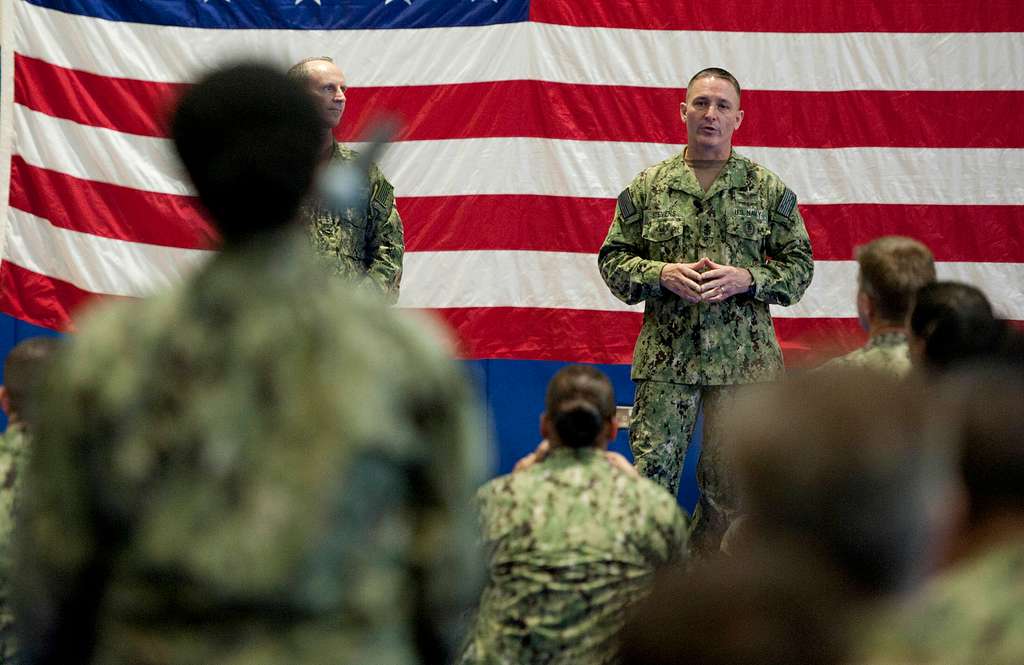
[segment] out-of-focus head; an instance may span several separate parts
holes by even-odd
[[[227,244],[281,227],[293,219],[299,204],[311,186],[323,137],[321,119],[308,94],[298,82],[267,66],[256,64],[237,64],[219,69],[201,80],[184,94],[172,118],[172,133],[177,151],[190,176],[201,201],[209,212]]]
[[[885,594],[916,582],[945,546],[957,514],[949,509],[961,496],[953,471],[952,430],[935,411],[925,390],[883,374],[846,370],[809,373],[770,387],[753,389],[737,404],[731,436],[741,499],[751,521],[765,539],[787,540],[818,549],[851,579],[865,596]]]
[[[663,571],[655,581],[650,595],[634,607],[622,632],[620,663],[631,665],[676,665],[680,664],[723,665],[830,665],[846,662],[844,633],[845,582],[827,562],[792,547],[781,546],[747,551],[740,556],[707,560],[687,571]]]
[[[692,150],[725,158],[731,149],[733,132],[740,127],[744,114],[740,107],[741,96],[739,83],[732,74],[722,68],[707,68],[694,75],[687,85],[686,101],[681,105],[680,113],[687,130],[687,147]]]
[[[558,371],[548,384],[546,396],[546,409],[541,422],[542,432],[553,444],[575,448],[606,445],[615,434],[614,418],[616,409],[613,386],[605,374],[593,367],[584,365],[569,365]]]
[[[33,422],[33,394],[50,359],[62,343],[59,338],[47,336],[37,336],[20,341],[9,353],[4,364],[4,380],[0,395],[0,401],[10,419],[28,425]]]
[[[975,526],[983,524],[988,518],[1011,514],[1024,517],[1024,410],[1020,407],[1024,392],[1024,374],[1021,366],[987,364],[958,371],[949,376],[947,385],[950,408],[958,410],[961,423],[960,467],[967,496],[970,523]]]
[[[945,281],[928,284],[918,290],[909,320],[910,345],[911,357],[915,365],[935,371],[944,371],[956,365],[981,360],[999,352],[1006,333],[1006,324],[995,317],[991,304],[980,290],[970,285],[954,282]]]
[[[921,287],[934,281],[936,277],[933,255],[929,249],[919,241],[904,236],[883,236],[856,248],[855,255],[859,268],[859,283],[858,308],[863,324],[872,319],[877,322],[900,326],[904,325],[915,295]]]
[[[347,80],[344,74],[329,56],[316,56],[307,58],[292,66],[287,73],[289,77],[301,82],[308,92],[312,94],[322,119],[324,129],[331,130],[339,124],[343,116],[347,100]]]

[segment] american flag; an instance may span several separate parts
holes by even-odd
[[[799,305],[773,311],[784,348],[795,353],[824,344],[848,347],[860,342],[856,322],[854,245],[892,232],[922,239],[936,253],[940,277],[978,284],[1007,319],[1024,320],[1024,5],[1018,0],[936,0],[821,2],[793,0],[722,0],[712,4],[660,0],[0,0],[3,50],[0,124],[0,220],[0,310],[34,324],[67,330],[83,304],[99,296],[138,298],[180,280],[210,255],[215,236],[197,208],[167,136],[167,112],[184,86],[224,61],[253,56],[284,67],[307,56],[330,55],[341,64],[352,88],[338,139],[357,142],[379,111],[391,111],[405,121],[381,166],[395,185],[406,230],[407,250],[400,307],[434,310],[456,329],[465,357],[628,363],[642,314],[612,297],[598,275],[595,259],[619,193],[638,171],[678,151],[686,136],[677,111],[687,76],[710,65],[735,72],[744,88],[745,122],[734,138],[738,151],[776,171],[798,195],[817,259],[814,282]]]

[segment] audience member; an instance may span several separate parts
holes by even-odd
[[[869,341],[862,347],[827,363],[822,367],[867,367],[904,377],[911,369],[905,325],[907,317],[918,289],[935,280],[935,270],[933,257],[929,249],[917,240],[900,236],[883,236],[857,248],[855,254],[859,269],[858,275],[857,310],[860,324],[869,335]]]
[[[174,143],[201,200],[224,237],[224,250],[182,285],[142,303],[121,302],[95,309],[49,373],[26,488],[21,554],[19,623],[28,663],[128,663],[152,665],[387,663],[443,662],[458,639],[451,630],[479,593],[473,526],[467,509],[482,468],[482,443],[461,373],[435,341],[432,327],[358,294],[320,268],[295,214],[311,183],[323,143],[323,121],[303,85],[263,66],[243,64],[217,70],[186,92],[172,120]]]
[[[12,537],[17,504],[20,498],[24,466],[30,454],[30,435],[34,418],[35,388],[46,364],[60,343],[55,337],[37,336],[20,341],[8,355],[4,365],[4,385],[0,386],[0,406],[7,417],[7,429],[0,437],[0,663],[18,662],[18,655],[15,625],[10,596],[12,555]]]
[[[925,665],[1018,665],[1024,661],[1024,413],[1021,409],[1021,398],[1024,394],[1024,378],[1018,369],[990,368],[958,372],[950,377],[954,400],[962,419],[962,448],[960,452],[960,467],[967,494],[967,516],[951,554],[949,566],[926,586],[921,593],[892,613],[881,617],[874,633],[868,640],[863,661],[882,665],[910,663]]]
[[[686,519],[673,498],[655,483],[608,462],[604,451],[616,434],[614,393],[608,377],[592,367],[576,365],[562,368],[549,383],[540,429],[551,449],[544,459],[524,469],[492,480],[478,491],[483,538],[488,549],[489,577],[461,663],[535,663],[583,665],[615,661],[615,637],[621,627],[626,607],[647,592],[656,568],[682,558],[686,544]]]
[[[909,347],[913,364],[932,372],[943,372],[959,364],[981,360],[998,354],[1005,340],[1007,329],[1005,322],[996,318],[991,305],[983,293],[975,287],[955,282],[936,282],[923,287],[918,291],[909,320]]]

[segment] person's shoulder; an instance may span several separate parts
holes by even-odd
[[[734,150],[730,158],[738,167],[746,171],[748,178],[762,186],[775,190],[784,191],[787,187],[785,183],[779,175],[769,168],[758,162]]]
[[[643,183],[648,186],[665,179],[672,179],[677,178],[682,171],[685,165],[681,150],[668,157],[644,169],[638,174],[634,180],[635,183]]]

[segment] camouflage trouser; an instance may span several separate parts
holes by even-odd
[[[731,475],[726,467],[719,423],[735,397],[736,386],[705,386],[648,381],[638,381],[630,426],[630,444],[636,468],[645,476],[664,486],[674,497],[678,492],[684,457],[702,405],[704,410],[702,450],[697,470],[697,482],[701,497],[692,519],[690,542],[691,552],[698,555],[718,552],[721,539],[737,510]]]

